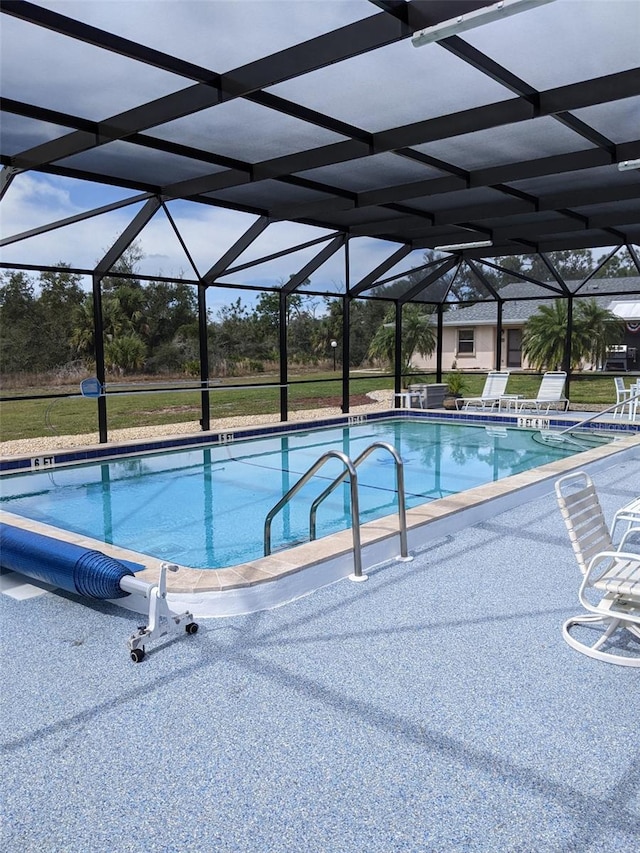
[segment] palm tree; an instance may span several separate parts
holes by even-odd
[[[70,336],[70,342],[75,351],[80,355],[94,356],[94,330],[93,299],[90,295],[85,297],[79,305],[75,308],[73,319],[73,329]]]
[[[584,330],[584,347],[583,354],[584,360],[589,362],[595,367],[601,367],[606,360],[607,352],[610,348],[621,343],[624,337],[624,322],[609,310],[599,306],[595,299],[591,298],[580,304],[579,311],[580,323]]]
[[[594,299],[577,304],[573,317],[571,347],[571,368],[575,369],[585,360],[596,366],[603,362],[608,348],[621,340],[623,331],[621,322],[611,311],[600,307]],[[550,305],[542,305],[526,324],[523,337],[522,349],[529,362],[536,370],[559,369],[563,362],[566,343],[568,316],[567,304],[565,300],[556,300]]]
[[[415,304],[403,305],[402,326],[401,369],[403,373],[409,370],[412,356],[417,352],[422,356],[430,355],[435,350],[436,342],[433,327],[430,322],[430,313],[421,306]],[[368,356],[373,359],[381,359],[392,365],[395,358],[395,311],[392,307],[386,314],[382,324],[376,332],[371,341],[368,352]]]
[[[75,309],[73,317],[73,329],[70,336],[70,344],[78,355],[93,357],[95,353],[95,337],[93,307],[93,296],[89,293]],[[109,295],[102,301],[103,329],[106,340],[110,341],[132,331],[131,325],[123,313],[119,300]]]
[[[144,365],[146,354],[146,347],[142,339],[135,333],[130,333],[114,339],[108,342],[105,347],[105,362],[108,369],[120,374],[139,372]]]
[[[555,300],[551,305],[541,305],[533,316],[527,322],[524,329],[522,345],[522,350],[528,361],[536,370],[541,371],[545,369],[559,369],[563,362],[566,342],[567,324],[567,308],[566,301]],[[577,347],[572,347],[572,367],[577,366],[580,358],[576,358]]]

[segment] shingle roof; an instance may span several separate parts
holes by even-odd
[[[593,298],[602,307],[607,308],[615,296],[620,297],[616,301],[624,301],[625,294],[629,295],[629,301],[638,302],[637,294],[640,287],[640,277],[592,279],[580,288],[580,281],[567,281],[567,288],[579,298]],[[548,297],[544,299],[531,298],[531,285],[525,282],[517,282],[504,286],[500,291],[500,295],[504,300],[502,318],[503,325],[524,323],[536,312],[541,304],[548,302]],[[486,324],[495,325],[497,315],[497,307],[494,301],[485,301],[461,308],[453,308],[445,313],[443,320],[444,325],[454,326],[472,324],[479,325]],[[529,298],[517,298],[528,294]]]

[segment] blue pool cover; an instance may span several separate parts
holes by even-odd
[[[131,569],[106,554],[0,522],[0,562],[3,569],[14,571],[74,593],[96,599],[110,599],[121,598],[129,594],[121,589],[120,580],[125,576],[133,576]]]

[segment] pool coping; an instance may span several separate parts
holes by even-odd
[[[392,409],[362,414],[336,415],[302,421],[286,421],[275,424],[260,424],[192,434],[170,434],[164,437],[136,439],[89,445],[50,451],[31,455],[0,455],[0,476],[103,460],[106,461],[133,454],[137,455],[201,447],[209,445],[223,445],[242,440],[291,433],[332,426],[348,426],[392,418],[414,418],[463,423],[488,424],[497,426],[553,429],[576,425],[584,420],[585,413],[580,411],[548,414],[529,413],[521,415],[478,410],[412,409]],[[599,430],[619,433],[640,432],[640,423],[605,416],[594,424]]]
[[[178,565],[180,570],[167,576],[168,601],[174,606],[190,608],[199,617],[235,615],[278,606],[323,586],[353,574],[353,540],[349,529],[235,566],[217,569],[197,569]],[[462,526],[477,523],[501,511],[549,491],[555,478],[573,470],[614,461],[616,456],[640,448],[640,434],[618,426],[615,432],[626,432],[612,442],[551,463],[406,510],[409,549],[423,546],[430,539],[453,533]],[[106,553],[113,558],[144,565],[136,577],[153,583],[157,581],[163,560],[20,516],[3,510],[0,515],[9,524]],[[364,574],[375,566],[399,557],[400,546],[397,513],[361,525],[362,561]],[[75,452],[55,454],[56,458],[71,455],[75,458],[55,464],[77,464],[97,450],[101,459],[121,457],[125,447],[129,454],[210,444],[213,436],[193,436],[187,443],[182,435],[177,446],[168,438],[158,442],[139,441],[108,448],[103,445],[79,449]],[[398,416],[395,410],[366,416],[347,416],[297,424],[292,431],[286,424],[261,430],[252,428],[234,431],[235,440],[345,423],[355,423]],[[477,418],[477,413],[447,418],[440,412],[435,419],[482,423],[493,426],[513,426],[514,417]],[[133,597],[114,602],[122,606],[143,612],[147,607]],[[414,410],[404,410],[407,417],[416,417]],[[568,424],[566,416],[555,426]]]

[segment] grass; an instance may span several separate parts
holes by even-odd
[[[97,406],[95,400],[82,398],[75,389],[34,387],[20,390],[21,396],[69,392],[67,397],[29,400],[16,396],[12,400],[0,403],[0,439],[4,441],[54,435],[70,435],[97,432]],[[200,419],[200,393],[196,391],[167,390],[154,393],[113,395],[107,399],[108,430],[196,421]],[[280,391],[278,387],[255,387],[239,389],[225,389],[225,385],[233,385],[235,380],[229,380],[210,391],[211,419],[249,415],[258,415],[278,412],[280,405]],[[339,404],[342,392],[340,373],[316,374],[313,379],[325,380],[304,384],[292,384],[289,389],[289,410],[313,408]],[[378,377],[353,379],[351,383],[351,393],[355,399],[369,391],[392,386],[394,380]],[[265,385],[278,385],[277,377],[264,377],[247,380]]]
[[[29,400],[17,396],[0,404],[0,439],[4,441],[54,435],[91,433],[97,431],[97,408],[95,400],[80,398],[77,388],[49,387],[20,388],[20,396],[69,392],[67,397]],[[113,395],[107,401],[109,430],[196,421],[200,419],[200,394],[196,391],[165,390],[157,393]],[[227,380],[211,392],[211,419],[279,412],[280,398],[278,387],[261,388],[225,389],[225,385],[234,384],[234,380]],[[325,373],[290,377],[290,381],[312,378],[319,381],[289,385],[289,410],[318,408],[339,404],[342,392],[341,373]],[[614,386],[610,375],[578,375],[571,379],[570,394],[572,404],[593,404],[603,408],[615,402]],[[369,391],[393,388],[393,379],[386,377],[370,376],[351,379],[350,389],[354,406]],[[539,375],[515,374],[509,378],[508,392],[528,397],[535,397],[540,381]],[[466,384],[465,396],[478,395],[484,386],[485,373],[465,374]],[[247,380],[266,385],[278,383],[277,376],[261,376],[259,380]],[[422,377],[413,377],[408,381],[419,382]],[[427,381],[433,381],[433,377],[423,377]]]

